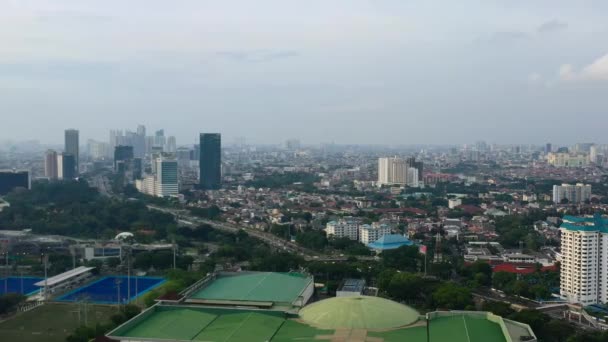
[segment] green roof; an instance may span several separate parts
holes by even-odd
[[[297,273],[249,272],[238,272],[240,273],[224,274],[220,275],[208,285],[194,293],[188,297],[194,299],[217,300],[250,301],[284,303],[293,303],[304,291],[313,282],[313,278]]]
[[[336,329],[340,328],[363,329],[383,329],[400,327],[409,325],[416,322],[419,318],[419,313],[410,307],[385,299],[377,297],[361,296],[352,296],[348,297],[337,297],[324,300],[311,304],[303,308],[299,313],[302,320],[313,326],[324,329]]]

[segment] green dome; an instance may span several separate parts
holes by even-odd
[[[342,328],[357,329],[371,329],[369,330],[395,328],[409,325],[419,320],[419,313],[410,307],[383,298],[366,296],[354,296],[352,297],[337,297],[324,300],[311,304],[305,307],[299,312],[300,318],[309,324],[322,329],[338,329]]]

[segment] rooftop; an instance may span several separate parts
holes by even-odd
[[[603,218],[601,214],[597,213],[592,217],[587,216],[581,217],[567,215],[562,218],[563,222],[560,228],[561,228],[573,231],[600,232],[604,233],[608,233],[608,219]]]
[[[81,266],[76,268],[60,274],[49,278],[45,282],[45,280],[40,281],[34,284],[34,285],[42,287],[46,285],[48,286],[52,286],[62,282],[71,278],[90,271],[94,269],[94,267],[89,267]]]
[[[300,316],[303,321],[315,327],[323,329],[338,329],[342,328],[357,329],[384,329],[402,327],[415,323],[419,318],[419,313],[410,307],[383,298],[366,296],[355,296],[351,297],[336,297],[316,302],[305,307],[300,312]]]
[[[401,235],[395,234],[388,234],[383,236],[376,241],[372,243],[368,244],[368,247],[376,250],[387,250],[394,249],[398,248],[402,246],[408,246],[413,245],[413,242]]]
[[[217,301],[221,300],[226,301],[261,302],[286,303],[293,303],[313,281],[311,277],[298,273],[249,272],[241,272],[237,273],[222,273],[207,285],[190,295],[188,299],[199,299]]]

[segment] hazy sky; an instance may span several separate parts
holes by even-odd
[[[199,132],[222,132],[227,143],[240,136],[257,143],[278,143],[288,138],[300,138],[303,143],[325,142],[394,144],[471,142],[480,139],[498,143],[541,143],[547,141],[570,143],[581,141],[608,142],[608,1],[562,0],[459,0],[374,0],[212,0],[95,0],[0,0],[0,140],[37,138],[44,142],[62,142],[64,128],[80,128],[82,143],[88,138],[107,140],[109,128],[134,128],[140,122],[151,130],[161,128],[178,137],[178,144],[193,143]]]

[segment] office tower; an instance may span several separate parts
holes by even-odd
[[[545,147],[545,154],[547,154],[551,152],[552,152],[552,145],[551,143],[547,143]]]
[[[126,168],[128,163],[133,160],[134,156],[133,146],[126,146],[120,145],[115,147],[114,154],[114,168],[115,172],[124,172]]]
[[[421,161],[416,161],[416,157],[411,157],[406,160],[406,166],[409,168],[413,168],[417,169],[417,174],[418,180],[419,182],[423,180],[423,175],[424,163]],[[485,146],[485,142],[484,145],[482,146]],[[479,153],[479,151],[476,152]]]
[[[87,148],[89,157],[94,160],[105,159],[111,157],[108,143],[102,142],[97,141],[89,139],[87,143]]]
[[[300,141],[297,139],[289,139],[291,140],[287,140],[285,144],[287,150],[291,150],[292,151],[300,149]]]
[[[9,193],[17,188],[21,188],[30,189],[31,187],[29,172],[24,170],[0,170],[0,195],[5,195]]]
[[[561,203],[564,199],[568,199],[568,203],[574,204],[578,204],[586,201],[591,199],[592,191],[591,185],[587,185],[579,183],[575,185],[566,184],[558,185],[553,185],[553,202],[557,204]]]
[[[169,136],[167,142],[166,148],[166,152],[171,153],[175,153],[177,148],[176,143],[176,138],[173,136]]]
[[[407,167],[406,181],[406,185],[410,187],[418,187],[420,186],[419,173],[418,169],[413,167],[409,167],[408,169]]]
[[[140,136],[144,136],[145,138],[146,134],[146,127],[143,125],[138,125],[137,130],[137,134]]]
[[[396,157],[392,158],[378,158],[378,185],[406,185],[407,169],[406,164],[404,160]]]
[[[191,160],[200,160],[200,144],[195,144],[193,149],[192,154]]]
[[[175,196],[179,193],[178,182],[178,172],[177,161],[172,157],[162,156],[156,159],[156,177],[155,181],[156,187],[156,196],[161,197]]]
[[[602,304],[608,302],[608,220],[597,214],[592,217],[580,217],[564,216],[560,229],[561,233],[561,250],[562,256],[560,278],[560,295],[569,302],[587,305],[598,303]]]
[[[591,147],[590,145],[589,155],[589,159],[591,163],[597,163],[598,161],[598,149],[596,145],[592,145]]]
[[[221,134],[217,133],[200,133],[200,156],[199,160],[200,180],[200,185],[202,189],[213,190],[221,188]]]
[[[79,131],[74,129],[69,129],[65,131],[65,145],[64,152],[73,156],[75,162],[74,166],[75,170],[74,169],[74,174],[78,174],[79,170]]]
[[[75,158],[73,155],[66,153],[62,153],[57,155],[58,179],[66,179],[68,180],[76,178],[75,167]]]
[[[165,143],[166,145],[166,140],[164,134],[164,130],[162,129],[155,132],[154,141],[154,146],[157,147],[161,147],[164,151]]]
[[[47,150],[45,154],[45,177],[46,177],[50,180],[56,180],[58,177],[57,154],[57,152],[53,150]]]

